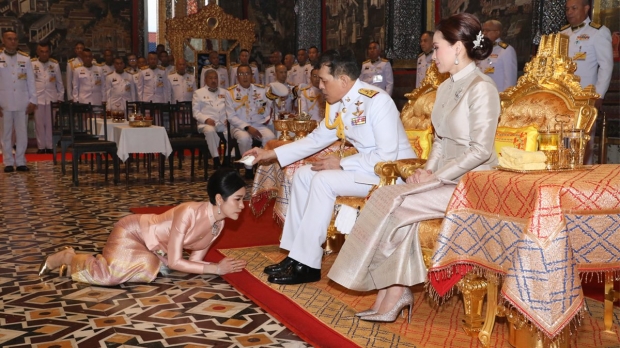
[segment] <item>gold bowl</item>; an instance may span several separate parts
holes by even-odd
[[[292,138],[289,134],[290,128],[290,123],[294,121],[290,120],[286,119],[288,120],[275,120],[273,121],[275,130],[280,131],[280,135],[278,139],[279,140],[284,141],[288,141],[292,140]]]
[[[313,120],[301,121],[297,120],[293,120],[289,125],[289,130],[294,132],[295,134],[294,140],[298,140],[305,137],[317,127],[317,122]]]

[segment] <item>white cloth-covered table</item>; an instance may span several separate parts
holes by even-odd
[[[130,153],[159,153],[164,154],[167,158],[172,152],[172,148],[166,131],[164,127],[157,126],[145,127],[131,127],[127,124],[114,124],[113,129],[114,140],[118,148],[117,153],[118,157],[124,162],[128,159]]]
[[[110,141],[114,141],[114,126],[119,125],[128,125],[128,121],[120,122],[114,122],[110,119],[108,119],[107,121],[106,119],[107,136],[106,140]],[[103,119],[99,118],[97,119],[96,120],[96,125],[92,125],[92,127],[96,129],[96,134],[100,136],[104,136],[105,135],[103,126],[104,122]]]

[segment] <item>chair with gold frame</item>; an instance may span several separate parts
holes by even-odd
[[[517,85],[500,93],[501,107],[499,127],[519,128],[534,125],[541,131],[556,128],[556,123],[563,122],[568,126],[584,130],[588,135],[597,117],[597,111],[594,104],[599,95],[595,93],[593,86],[582,88],[579,83],[579,79],[574,73],[577,65],[568,55],[568,37],[560,34],[543,35],[536,57],[526,64],[523,76],[519,78]],[[500,280],[496,278],[485,279],[470,272],[457,285],[464,298],[465,312],[464,329],[468,334],[478,337],[484,346],[488,346],[496,316],[507,316],[510,332],[510,343],[516,347],[562,346],[568,343],[568,328],[561,335],[565,339],[552,342],[530,329],[526,319],[513,309],[508,309],[497,304],[497,296]],[[435,242],[438,236],[440,224],[435,220],[420,225],[419,236],[426,265],[429,267]],[[383,167],[396,168],[393,175],[405,178],[420,165],[397,161],[377,164],[376,171],[379,175],[385,171]],[[482,318],[482,310],[485,295],[487,299],[487,309],[486,316]]]

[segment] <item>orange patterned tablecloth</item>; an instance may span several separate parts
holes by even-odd
[[[474,267],[483,272],[493,272],[503,276],[501,294],[506,301],[517,309],[549,337],[554,337],[576,316],[583,306],[580,272],[620,272],[620,165],[599,165],[587,170],[525,174],[501,171],[488,171],[470,172],[462,178],[451,199],[435,250],[429,275],[435,279],[460,276],[463,271]],[[446,289],[441,289],[439,295],[444,295]]]
[[[284,222],[290,197],[293,176],[296,170],[302,166],[313,162],[322,157],[338,151],[340,147],[340,141],[336,141],[331,145],[323,150],[313,155],[282,168],[277,161],[267,164],[263,164],[258,166],[252,188],[250,206],[255,215],[260,215],[270,203],[275,198],[274,214],[274,218],[281,222]],[[266,144],[265,149],[273,149],[283,145],[291,141],[272,140]],[[346,148],[347,154],[355,150],[348,145]]]

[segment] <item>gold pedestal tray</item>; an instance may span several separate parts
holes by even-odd
[[[312,132],[317,126],[317,122],[313,120],[301,121],[297,120],[293,120],[288,124],[289,130],[294,132],[295,136],[294,140],[298,140],[306,137],[308,133]]]
[[[148,127],[152,126],[152,120],[135,120],[133,121],[129,121],[129,126],[134,127]]]
[[[284,141],[288,141],[292,140],[292,138],[289,134],[290,127],[290,123],[294,121],[292,120],[287,119],[285,120],[275,120],[273,121],[275,130],[279,131],[281,132],[279,138],[278,136],[278,140]]]

